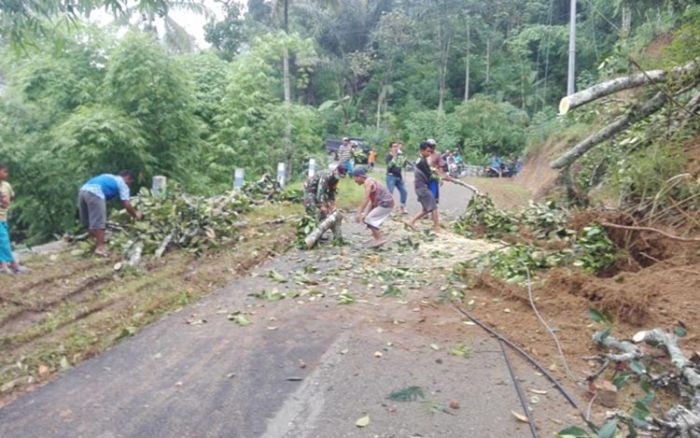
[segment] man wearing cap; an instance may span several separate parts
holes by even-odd
[[[344,137],[340,146],[337,153],[339,162],[340,166],[341,164],[351,175],[353,168],[353,148],[348,137]]]
[[[371,231],[374,241],[371,246],[374,247],[379,247],[387,242],[379,229],[381,225],[390,215],[394,206],[394,201],[392,196],[387,189],[376,180],[367,176],[367,170],[362,167],[358,167],[353,171],[352,175],[355,182],[359,185],[364,185],[365,191],[363,199],[358,209],[356,219],[358,223],[364,223]]]
[[[81,188],[79,192],[80,221],[88,229],[90,234],[96,241],[95,255],[105,257],[110,255],[105,251],[104,244],[106,221],[106,202],[118,196],[123,206],[135,219],[140,220],[142,216],[130,203],[130,187],[136,179],[131,171],[125,170],[116,175],[104,174],[91,178]]]
[[[335,200],[339,179],[346,175],[346,169],[343,165],[339,165],[331,171],[320,171],[306,181],[304,185],[304,204],[307,215],[313,217],[320,223],[330,214],[336,209]],[[332,228],[333,235],[336,240],[342,238],[341,229],[342,216],[338,216],[338,219]]]

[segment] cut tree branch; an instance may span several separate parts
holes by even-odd
[[[690,408],[679,404],[668,411],[665,420],[655,418],[651,419],[652,424],[660,427],[662,432],[661,436],[669,438],[700,437],[700,374],[691,361],[687,359],[678,345],[678,337],[673,333],[667,332],[658,328],[651,330],[638,332],[632,337],[635,343],[643,342],[652,346],[663,348],[670,358],[676,372],[691,389],[690,398]],[[593,338],[599,344],[622,352],[622,354],[607,354],[602,357],[607,360],[622,362],[640,359],[645,354],[642,349],[628,341],[619,341],[611,336],[602,336],[598,334]]]
[[[644,85],[663,82],[670,77],[679,77],[684,74],[688,73],[692,73],[698,70],[698,61],[692,61],[681,67],[675,67],[669,71],[661,70],[652,70],[614,79],[600,83],[561,99],[559,106],[560,115],[566,114],[569,110],[573,109],[600,98],[627,89],[635,88]]]
[[[614,122],[577,144],[563,155],[550,163],[550,167],[557,169],[562,169],[568,167],[589,150],[595,146],[609,139],[619,132],[624,130],[637,121],[642,119],[660,110],[667,101],[666,95],[660,92],[649,100],[637,111],[631,111]]]
[[[678,241],[687,242],[700,242],[700,238],[687,238],[676,236],[654,228],[641,226],[629,226],[610,223],[606,222],[602,222],[601,225],[605,227],[624,229],[628,230],[641,231],[645,231],[654,232],[662,235],[670,239]]]
[[[321,237],[323,233],[335,226],[339,226],[342,220],[342,216],[339,211],[336,210],[325,218],[305,239],[305,244],[307,249],[312,248],[318,241]]]

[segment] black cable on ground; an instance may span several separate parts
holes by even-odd
[[[453,303],[453,307],[461,314],[465,316],[485,330],[493,336],[502,341],[511,348],[518,353],[540,371],[548,380],[554,384],[557,389],[575,409],[577,409],[582,416],[584,416],[575,398],[566,391],[566,390],[553,375],[552,375],[531,356],[511,341],[498,333],[494,330],[474,317],[466,311]]]
[[[512,366],[504,346],[504,342],[499,339],[499,345],[503,354],[509,373],[514,385],[519,399],[525,415],[528,420],[528,424],[533,438],[538,438],[538,434],[535,427],[534,418],[529,408],[521,388],[514,373]]]

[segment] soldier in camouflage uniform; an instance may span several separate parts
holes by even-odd
[[[321,222],[336,209],[335,203],[335,199],[337,188],[339,181],[346,173],[346,168],[342,165],[338,165],[333,171],[321,171],[308,179],[304,185],[304,204],[307,215],[316,219],[319,224]],[[339,216],[338,220],[332,228],[333,235],[336,240],[342,238],[341,229],[341,217]]]

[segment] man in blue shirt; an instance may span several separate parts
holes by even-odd
[[[124,207],[135,219],[140,220],[142,216],[130,203],[130,191],[129,187],[135,180],[133,173],[129,171],[122,171],[118,175],[104,174],[91,178],[81,188],[79,194],[80,218],[82,224],[88,228],[90,235],[94,237],[96,241],[95,254],[103,257],[110,256],[104,247],[104,240],[106,224],[106,202],[118,197]]]

